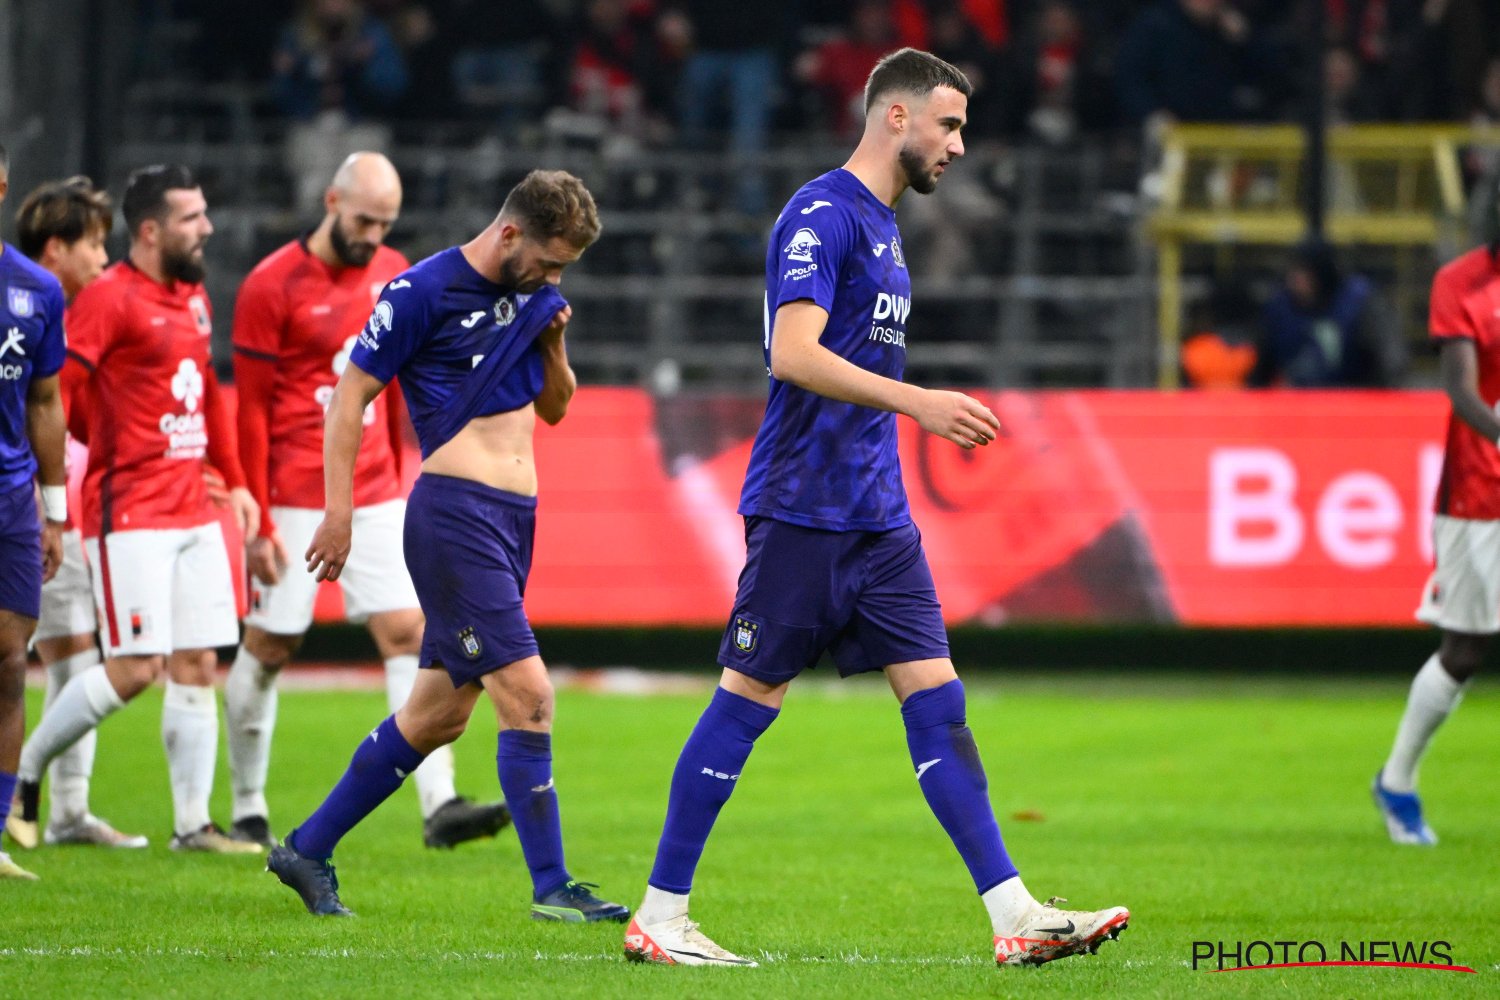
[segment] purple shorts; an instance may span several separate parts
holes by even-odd
[[[40,523],[33,485],[29,482],[23,486],[0,493],[0,609],[34,619],[39,618],[43,575],[40,538]]]
[[[740,576],[734,608],[720,647],[719,664],[771,684],[782,684],[815,665],[825,651],[830,651],[841,676],[881,670],[891,664],[950,656],[946,632],[932,577],[915,524],[880,532],[837,532],[805,528],[765,517],[746,517],[747,562]]]
[[[537,654],[539,649],[523,609],[523,596],[532,560],[536,499],[499,490],[474,481],[424,473],[418,479],[408,500],[403,536],[405,560],[426,619],[419,665],[446,669],[456,688],[509,664]]]

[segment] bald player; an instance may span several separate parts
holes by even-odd
[[[410,265],[402,254],[383,245],[400,211],[403,188],[394,166],[379,153],[359,152],[342,162],[324,195],[325,215],[314,230],[271,253],[247,276],[237,299],[233,330],[240,452],[249,488],[264,512],[260,537],[249,544],[250,602],[243,639],[224,689],[234,798],[231,837],[273,847],[265,789],[277,704],[275,679],[300,646],[313,617],[317,580],[298,566],[288,571],[288,554],[306,551],[324,510],[323,435],[325,412],[359,334],[385,285]],[[425,621],[401,552],[406,501],[400,474],[402,412],[393,394],[378,396],[363,412],[364,431],[354,468],[354,555],[339,578],[349,620],[366,624],[384,662],[391,710],[403,705],[416,679]],[[505,803],[477,804],[456,795],[452,751],[443,746],[415,771],[426,846],[441,847],[496,834],[510,819]]]

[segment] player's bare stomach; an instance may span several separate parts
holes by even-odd
[[[473,419],[451,439],[431,454],[421,465],[424,472],[471,480],[502,490],[524,496],[535,496],[538,490],[533,448],[535,417],[534,406],[528,404],[520,409]]]

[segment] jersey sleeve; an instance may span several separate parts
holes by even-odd
[[[116,298],[99,280],[79,292],[67,314],[67,353],[92,370],[107,351],[114,333],[113,329],[119,312]]]
[[[773,246],[778,260],[768,304],[772,313],[783,304],[799,300],[809,300],[830,312],[843,266],[852,244],[855,226],[848,207],[815,200],[809,203],[810,212],[802,208],[800,199],[789,204],[773,232]]]
[[[237,424],[239,455],[247,486],[261,508],[263,531],[269,534],[275,529],[270,522],[269,466],[270,448],[270,401],[274,394],[277,370],[274,363],[257,355],[237,350],[234,359],[234,372],[237,406]]]
[[[271,282],[264,280],[261,271],[254,271],[242,284],[235,305],[232,334],[234,353],[269,361],[276,361],[280,355],[286,297],[285,291],[273,288]]]
[[[208,439],[206,451],[209,463],[219,470],[229,488],[246,487],[246,482],[237,447],[234,419],[211,365],[204,374],[204,397],[203,408]]]
[[[1463,305],[1463,286],[1460,280],[1461,274],[1456,268],[1443,268],[1436,276],[1431,290],[1429,308],[1429,335],[1436,340],[1445,340],[1457,338],[1478,339],[1472,323]]]
[[[350,354],[350,362],[383,383],[389,383],[417,350],[427,335],[427,325],[430,312],[426,290],[407,277],[401,277],[387,284],[376,303]]]
[[[60,285],[53,284],[48,287],[46,295],[46,314],[47,320],[39,346],[38,355],[33,364],[33,377],[44,378],[56,375],[62,368],[66,355],[66,343],[64,329],[65,303]]]

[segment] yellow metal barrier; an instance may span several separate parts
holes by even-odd
[[[1149,232],[1158,249],[1159,385],[1165,389],[1177,388],[1182,316],[1181,265],[1185,245],[1293,245],[1306,235],[1300,197],[1306,133],[1298,126],[1177,125],[1170,126],[1163,135],[1160,205],[1149,221]],[[1441,124],[1350,126],[1329,129],[1327,139],[1325,232],[1332,243],[1425,248],[1444,242],[1458,243],[1467,211],[1458,158],[1458,149],[1469,146],[1500,146],[1500,130]]]

